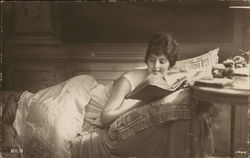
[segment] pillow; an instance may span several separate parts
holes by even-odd
[[[17,99],[14,95],[9,95],[7,99],[5,108],[3,110],[2,120],[5,124],[12,125],[14,121],[15,117],[18,104],[18,100]]]
[[[185,120],[190,119],[190,112],[188,104],[189,104],[189,89],[181,89],[167,96],[162,99],[146,104],[130,111],[126,113],[121,116],[111,124],[108,133],[111,139],[118,139],[123,140],[134,135],[143,130],[151,127],[161,125],[167,122],[177,120]]]

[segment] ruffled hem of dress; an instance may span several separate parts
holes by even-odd
[[[26,99],[31,97],[33,94],[27,91],[26,91],[22,93],[18,102],[18,107],[16,112],[16,116],[14,121],[13,123],[13,127],[17,133],[17,137],[21,137],[24,136],[24,130],[26,126],[26,120],[28,116],[29,104],[28,106],[29,102],[27,104],[26,100],[27,101]]]
[[[34,94],[30,93],[32,92],[24,91],[21,95],[19,100],[18,103],[18,109],[20,107],[21,109],[24,102],[25,98],[28,93],[29,97]]]

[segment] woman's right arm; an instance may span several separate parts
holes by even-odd
[[[124,103],[125,96],[130,92],[131,88],[131,86],[129,82],[126,78],[122,77],[116,81],[114,85],[113,90],[108,100],[106,105],[104,107],[101,114],[101,121],[103,125],[107,127],[108,126],[115,120],[120,116],[126,112],[136,107],[137,105],[129,105],[124,106],[123,101]]]

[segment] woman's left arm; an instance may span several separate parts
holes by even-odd
[[[106,105],[104,107],[101,114],[101,121],[103,125],[107,127],[108,126],[115,120],[120,116],[126,112],[138,106],[138,105],[135,104],[131,105],[126,104],[126,106],[124,106],[124,100],[126,95],[130,92],[131,88],[131,86],[128,80],[124,78],[120,78],[114,85],[113,91],[112,92],[108,100]]]

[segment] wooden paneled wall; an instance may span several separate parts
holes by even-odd
[[[179,59],[183,59],[192,57],[203,54],[212,49],[220,47],[220,51],[219,55],[221,60],[239,54],[238,49],[249,49],[249,34],[245,34],[249,29],[248,12],[240,9],[230,10],[224,15],[227,19],[219,18],[226,21],[221,23],[216,20],[216,28],[211,28],[208,32],[219,31],[225,27],[224,33],[230,34],[222,37],[217,36],[214,42],[212,37],[199,39],[193,39],[196,37],[202,37],[202,31],[205,37],[211,35],[201,30],[196,34],[195,29],[190,29],[193,31],[182,35],[183,29],[192,28],[189,26],[175,26],[174,23],[168,24],[168,20],[170,21],[183,14],[187,12],[190,8],[185,11],[179,11],[175,13],[174,8],[170,9],[168,4],[160,5],[156,4],[152,5],[139,4],[132,6],[126,3],[119,8],[123,10],[123,13],[119,13],[120,17],[125,17],[129,7],[132,7],[131,12],[144,11],[142,12],[159,16],[149,16],[154,19],[154,23],[145,23],[146,27],[136,25],[137,32],[133,31],[132,27],[135,21],[141,17],[139,15],[124,20],[131,23],[123,29],[135,34],[125,38],[112,35],[111,42],[108,35],[100,41],[100,38],[91,37],[92,42],[84,43],[84,36],[79,34],[83,33],[84,28],[79,27],[74,30],[73,29],[77,22],[67,23],[67,17],[76,16],[73,18],[84,18],[93,17],[95,21],[103,22],[108,26],[110,22],[115,23],[114,19],[101,19],[81,9],[88,8],[86,5],[80,5],[80,10],[74,2],[70,11],[62,9],[68,9],[68,5],[58,5],[62,3],[52,3],[46,2],[32,3],[21,2],[23,3],[9,3],[4,15],[12,20],[5,22],[4,28],[8,28],[5,33],[3,55],[3,88],[6,90],[29,90],[33,91],[53,85],[79,74],[91,74],[101,83],[106,84],[111,82],[123,72],[134,67],[139,67],[144,65],[143,60],[146,49],[146,42],[150,36],[145,32],[164,31],[164,27],[158,27],[157,21],[163,21],[165,16],[166,21],[160,23],[163,25],[171,26],[172,30],[181,31],[176,33],[180,38],[180,50]],[[100,15],[101,11],[98,12],[96,8],[110,9],[117,10],[117,6],[115,4],[104,6],[102,2],[101,4],[90,3],[89,6]],[[194,17],[185,16],[180,19],[179,24],[184,23],[192,26],[189,19],[198,24],[201,15]],[[91,18],[87,20],[79,22],[80,26],[84,24],[88,29],[91,23]],[[208,29],[213,26],[210,22],[208,28],[203,24],[198,25],[205,29]],[[122,30],[116,29],[116,33],[127,34]],[[207,17],[206,20],[212,20],[215,15],[211,14],[211,17]],[[211,10],[203,13],[210,16]],[[220,26],[225,23],[231,26]],[[123,43],[115,42],[115,38],[118,41],[123,41]],[[194,15],[194,10],[188,14]],[[98,32],[101,34],[109,34],[104,32]],[[220,6],[216,5],[217,11]],[[65,13],[71,14],[66,17]],[[172,13],[169,15],[161,13]],[[135,43],[129,40],[134,39]],[[148,20],[145,16],[143,20]],[[70,31],[72,35],[67,35]],[[94,27],[92,31],[98,28]],[[38,8],[38,12],[34,11]],[[119,19],[120,22],[124,19]],[[200,29],[196,27],[196,30]]]

